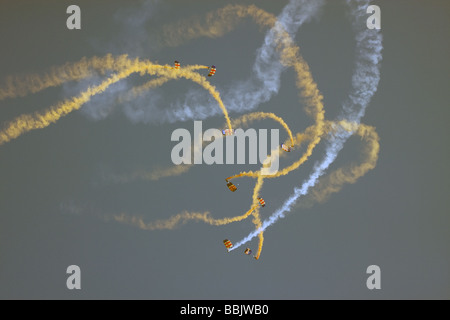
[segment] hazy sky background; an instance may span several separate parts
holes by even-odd
[[[449,133],[449,58],[450,4],[446,1],[398,1],[373,1],[381,8],[381,25],[384,45],[380,84],[361,122],[375,127],[380,137],[381,150],[376,168],[323,203],[307,208],[299,206],[266,231],[261,258],[257,261],[243,254],[243,248],[227,254],[222,242],[226,238],[237,242],[254,229],[250,220],[219,227],[190,222],[174,230],[147,231],[101,218],[122,212],[143,217],[148,222],[167,218],[183,211],[210,211],[216,218],[243,214],[250,206],[254,179],[241,179],[236,193],[229,192],[225,185],[224,177],[256,167],[243,165],[198,165],[185,174],[156,181],[136,180],[120,184],[104,178],[145,170],[171,167],[171,132],[178,127],[193,130],[193,120],[160,122],[162,111],[205,96],[195,83],[183,80],[169,83],[134,101],[118,104],[117,95],[139,81],[139,76],[117,84],[104,94],[47,128],[30,132],[0,147],[0,298],[103,299],[133,298],[152,299],[303,299],[307,298],[384,299],[450,298]],[[75,2],[58,0],[22,1],[7,0],[0,3],[0,87],[6,76],[45,72],[51,67],[93,56],[128,54],[164,64],[178,60],[183,64],[217,65],[217,73],[211,80],[225,100],[233,85],[250,77],[257,50],[262,44],[266,32],[248,19],[219,39],[198,38],[176,47],[164,47],[159,36],[164,25],[195,16],[200,17],[229,3],[254,4],[278,16],[288,1],[117,1],[77,1],[82,13],[82,30],[68,30],[66,8]],[[350,89],[354,58],[354,37],[344,1],[327,1],[316,18],[300,27],[295,39],[323,95],[327,119],[334,120]],[[88,81],[73,82],[21,98],[0,100],[0,118],[2,125],[20,114],[41,110],[100,81],[99,77]],[[304,112],[298,98],[294,71],[287,70],[282,73],[279,93],[256,110],[274,112],[284,118],[294,132],[303,131],[311,122]],[[310,160],[298,170],[285,177],[266,181],[261,193],[268,205],[259,212],[266,219],[309,175],[314,163],[322,158],[324,146],[319,144]],[[329,171],[358,160],[361,143],[359,138],[351,137]],[[380,266],[382,289],[370,291],[366,286],[366,267],[374,264]],[[66,268],[73,263],[81,268],[81,290],[68,290]],[[219,113],[203,121],[203,128],[223,128],[223,116]],[[255,128],[278,128],[271,121],[254,123]],[[131,117],[132,110],[148,110],[140,117]],[[247,244],[256,251],[257,239]],[[213,100],[207,108],[219,108]]]

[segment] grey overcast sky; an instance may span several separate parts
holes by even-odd
[[[443,0],[371,1],[381,8],[382,56],[379,85],[360,122],[375,127],[381,141],[377,166],[353,184],[347,184],[325,202],[295,207],[267,231],[259,261],[243,254],[245,246],[227,254],[221,240],[239,241],[255,229],[250,220],[215,227],[201,222],[188,222],[172,230],[142,230],[135,226],[112,221],[111,217],[122,213],[140,217],[146,222],[166,219],[183,211],[208,212],[215,218],[242,215],[250,205],[254,179],[239,179],[238,192],[230,193],[225,185],[224,177],[256,167],[249,165],[196,165],[184,174],[151,181],[144,173],[171,167],[171,132],[177,128],[193,129],[193,120],[203,120],[203,128],[222,128],[224,120],[219,108],[198,85],[186,80],[172,81],[133,100],[122,102],[119,96],[144,80],[137,75],[114,85],[82,107],[46,128],[29,132],[0,146],[0,298],[5,299],[346,299],[450,299],[450,179],[448,161],[450,155],[449,60],[450,2]],[[222,36],[216,38],[198,37],[172,47],[162,35],[165,26],[175,26],[181,21],[203,21],[207,13],[231,4],[255,5],[277,16],[290,1],[260,0],[256,1],[180,0],[155,1],[103,0],[75,2],[81,9],[81,30],[66,29],[67,9],[72,0],[3,0],[0,5],[0,88],[5,88],[8,75],[22,79],[29,74],[45,74],[53,67],[95,56],[127,54],[167,65],[178,59],[182,65],[217,65],[217,73],[210,80],[230,106],[246,100],[257,86],[248,91],[244,84],[254,75],[253,64],[268,31],[246,19]],[[324,0],[324,5],[299,27],[294,38],[324,98],[326,119],[335,120],[350,91],[356,53],[351,17],[344,1]],[[98,74],[82,81],[72,81],[22,97],[0,99],[0,130],[19,115],[42,110],[101,82],[105,75]],[[302,108],[292,69],[282,71],[277,92],[246,111],[230,110],[232,119],[251,111],[271,111],[284,118],[294,132],[301,132],[312,123]],[[323,158],[325,146],[322,142],[304,165],[286,177],[266,181],[261,192],[268,205],[260,211],[263,220],[275,212],[312,171],[315,163]],[[364,143],[351,136],[327,172],[357,161]],[[81,269],[81,290],[66,289],[66,267],[77,264]],[[377,264],[381,270],[381,290],[368,290],[366,268]],[[251,124],[256,128],[279,128],[267,120]],[[258,245],[256,238],[246,245],[255,251]]]

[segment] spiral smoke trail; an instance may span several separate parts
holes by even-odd
[[[324,0],[296,0],[288,3],[277,18],[277,23],[266,34],[261,47],[257,49],[255,61],[249,78],[241,81],[234,81],[228,88],[218,87],[228,111],[242,113],[258,108],[261,104],[268,101],[279,92],[281,73],[288,68],[280,62],[280,53],[277,47],[277,39],[282,28],[292,37],[303,24],[307,23],[317,14],[324,4]],[[155,104],[149,105],[147,99],[132,101],[130,106],[126,106],[124,110],[125,115],[133,122],[156,123],[171,123],[179,121],[196,120],[203,120],[220,114],[220,110],[210,107],[213,102],[208,94],[199,89],[191,89],[186,95],[185,99],[173,103],[170,107],[158,108]],[[192,38],[203,36],[214,38],[221,36],[234,27],[234,20],[238,20],[236,12],[232,9],[237,6],[230,5],[214,13],[213,17],[203,24],[195,20],[185,22],[186,28],[176,27],[170,32],[164,33],[165,38],[170,40],[170,45],[175,46]],[[97,111],[93,108],[85,110],[86,114],[96,119]],[[187,33],[187,27],[193,30],[194,34]],[[247,6],[238,6],[247,10]],[[233,14],[226,14],[230,9]]]
[[[379,31],[374,29],[370,30],[366,27],[366,9],[370,2],[369,0],[347,0],[353,19],[353,29],[355,30],[356,48],[356,57],[355,70],[352,80],[352,89],[347,99],[344,103],[342,113],[339,117],[339,119],[359,124],[372,97],[375,93],[377,89],[380,77],[380,64],[382,57],[382,36]],[[327,137],[326,154],[323,160],[315,164],[313,171],[309,178],[299,187],[294,188],[294,193],[286,200],[282,206],[271,215],[268,219],[263,221],[262,226],[252,232],[242,240],[234,244],[233,250],[250,241],[260,233],[279,220],[284,217],[286,212],[289,212],[300,197],[307,194],[309,189],[314,186],[320,177],[334,161],[347,140],[354,132],[350,131],[338,127],[336,131]]]

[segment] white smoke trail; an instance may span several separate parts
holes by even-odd
[[[381,53],[382,49],[382,36],[377,30],[368,30],[365,23],[366,15],[366,9],[369,4],[370,0],[348,0],[353,19],[353,27],[356,33],[356,59],[355,72],[352,78],[352,89],[347,100],[343,105],[343,113],[339,118],[359,124],[367,106],[377,89],[380,77],[379,66],[382,57]],[[334,134],[329,136],[327,145],[325,158],[314,166],[313,172],[300,188],[294,188],[294,193],[286,200],[282,206],[271,215],[268,219],[263,222],[261,227],[251,233],[246,237],[240,241],[234,244],[233,250],[248,242],[277,221],[285,216],[285,213],[290,211],[292,207],[301,196],[307,194],[309,189],[314,186],[319,178],[336,158],[339,152],[343,148],[345,141],[354,133],[343,130],[342,128]]]

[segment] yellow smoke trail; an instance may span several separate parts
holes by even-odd
[[[92,96],[103,92],[111,85],[127,77],[133,73],[156,75],[162,75],[168,78],[185,78],[197,83],[210,93],[217,101],[225,116],[229,128],[231,128],[231,123],[226,109],[220,97],[214,86],[209,83],[206,78],[195,72],[184,69],[177,70],[163,68],[165,66],[155,65],[148,61],[132,60],[124,59],[119,61],[123,70],[113,75],[99,85],[89,88],[78,96],[60,103],[47,109],[47,110],[19,116],[14,120],[8,123],[5,129],[0,132],[0,145],[8,142],[31,130],[44,128],[57,121],[62,117],[75,110],[79,109],[82,105],[90,100]]]
[[[259,213],[259,208],[260,210],[259,204],[258,197],[264,181],[263,175],[259,175],[253,191],[253,195],[252,198],[253,202],[253,206],[257,206],[254,212],[253,213],[253,217],[254,217],[252,221],[254,224],[256,229],[257,229],[261,228],[262,224]],[[261,252],[264,239],[263,232],[262,230],[258,235],[259,243],[257,252],[255,256],[256,259],[259,259]]]
[[[126,102],[131,100],[152,88],[158,87],[161,86],[166,83],[173,79],[166,77],[158,77],[158,78],[150,80],[144,84],[138,87],[134,87],[131,89],[126,93],[118,97],[117,102],[120,103]]]
[[[108,71],[118,71],[122,69],[128,64],[129,60],[128,55],[121,55],[116,58],[109,54],[103,57],[82,58],[80,61],[73,63],[67,63],[58,67],[52,67],[50,71],[42,75],[37,74],[33,74],[22,76],[10,76],[5,79],[5,83],[0,86],[0,101],[9,98],[22,97],[28,94],[38,92],[51,87],[57,87],[68,81],[76,81],[93,76],[95,71],[104,74]]]
[[[380,148],[379,137],[374,127],[362,124],[357,127],[355,134],[361,137],[364,143],[362,154],[362,158],[360,162],[351,164],[343,168],[340,168],[319,180],[316,185],[308,194],[302,203],[304,205],[309,206],[316,202],[323,202],[328,198],[330,194],[340,191],[344,184],[353,184],[361,177],[374,168],[375,168]]]
[[[288,139],[284,143],[293,147],[295,146],[298,149],[303,141],[307,141],[312,139],[314,133],[313,131],[314,127],[308,127],[304,133],[297,133],[295,137],[294,137],[290,128],[282,118],[278,116],[273,113],[267,112],[255,112],[246,114],[232,120],[232,125],[234,129],[242,125],[249,127],[249,122],[259,120],[270,118],[280,123],[281,125],[286,131],[288,135]],[[282,151],[279,155],[279,157],[283,157],[288,156],[288,153]],[[237,178],[237,176],[227,178],[227,180],[233,178]]]
[[[134,87],[128,92],[119,98],[119,103],[131,100],[142,94],[150,89],[161,86],[167,82],[173,79],[174,78],[164,77],[160,77],[156,79],[152,79],[142,85],[135,87]],[[195,66],[189,66],[181,67],[185,70],[191,71],[195,71],[201,69],[209,69],[209,67],[205,66],[197,65],[193,65]],[[167,68],[174,68],[165,66]]]
[[[224,115],[226,120],[227,126],[230,130],[231,128],[232,130],[231,121],[229,117],[228,112],[220,96],[220,93],[216,90],[215,86],[211,85],[206,78],[197,73],[193,72],[189,72],[188,70],[180,69],[181,70],[176,70],[175,73],[178,73],[183,75],[183,77],[199,84],[213,96],[219,105]]]
[[[300,132],[294,135],[294,142],[295,150],[300,149],[301,145],[302,147],[303,142],[310,141],[314,138],[315,132],[315,125],[308,127],[304,132]],[[287,140],[283,143],[288,144],[290,141]],[[285,152],[281,154],[284,155],[288,155]]]
[[[212,225],[217,226],[225,225],[231,223],[241,221],[249,217],[254,209],[254,207],[247,212],[243,215],[230,218],[226,218],[216,219],[212,218],[210,212],[205,212],[201,213],[195,212],[184,212],[174,216],[166,220],[158,220],[154,222],[147,223],[146,224],[142,218],[128,215],[124,213],[114,216],[115,221],[132,225],[144,230],[157,230],[166,229],[171,230],[181,224],[184,224],[191,220],[204,222],[204,223]]]
[[[188,164],[186,165],[181,164],[173,167],[160,170],[156,170],[151,172],[138,172],[137,174],[141,179],[148,180],[156,181],[162,178],[176,176],[182,174],[186,172],[193,166]]]
[[[49,72],[42,74],[31,74],[23,76],[9,76],[5,79],[4,84],[0,85],[0,101],[9,98],[22,97],[32,93],[36,93],[51,87],[57,87],[68,81],[78,81],[95,75],[94,71],[103,75],[108,71],[119,71],[126,67],[130,60],[126,54],[115,57],[110,53],[103,57],[94,57],[88,58],[84,57],[78,62],[67,63],[61,66],[51,68]],[[165,78],[164,82],[158,79],[152,80],[140,87],[136,87],[132,89],[134,96],[146,90],[163,84],[166,81],[168,81],[172,78]],[[194,66],[186,66],[182,69],[193,71],[201,69],[209,69],[209,66],[196,65]],[[162,67],[170,69],[175,69],[167,65]]]
[[[291,130],[284,120],[280,117],[273,113],[267,112],[252,112],[254,113],[246,114],[244,115],[239,118],[235,119],[233,119],[231,125],[232,123],[233,128],[236,128],[241,125],[248,126],[249,122],[252,121],[266,119],[270,118],[278,122],[286,131],[288,135],[290,140],[290,143],[293,147],[294,143],[294,138]]]
[[[44,128],[60,119],[62,117],[73,111],[78,109],[94,95],[102,92],[108,88],[112,84],[130,75],[131,73],[139,71],[138,65],[141,63],[137,60],[133,61],[127,60],[128,67],[123,71],[113,75],[99,85],[89,88],[77,97],[62,102],[55,106],[49,108],[43,112],[36,112],[33,114],[26,114],[18,117],[9,123],[5,129],[0,132],[0,145],[8,142],[31,130]]]
[[[196,38],[201,37],[217,38],[220,37],[236,28],[242,19],[250,16],[258,25],[268,27],[273,27],[277,20],[275,16],[253,5],[248,6],[238,5],[228,5],[213,12],[207,13],[203,22],[201,18],[195,16],[181,21],[175,24],[166,26],[162,29],[160,41],[167,46],[177,46]]]
[[[104,179],[110,181],[116,183],[127,183],[133,181],[139,180],[152,181],[157,181],[163,178],[171,177],[180,175],[187,172],[193,166],[188,164],[181,164],[172,167],[166,168],[158,168],[154,170],[150,171],[146,170],[137,170],[131,173],[125,174],[110,174]]]

